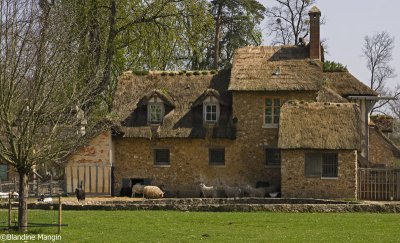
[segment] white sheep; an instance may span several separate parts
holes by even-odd
[[[142,194],[144,197],[144,195],[143,191],[145,186],[139,183],[135,183],[137,184],[133,185],[132,190],[132,197],[135,197],[137,193],[138,194]]]
[[[225,193],[228,198],[236,198],[240,197],[240,196],[242,192],[242,191],[239,187],[235,187],[225,186],[223,187],[225,192]]]
[[[200,186],[200,189],[204,198],[216,198],[217,196],[217,189],[212,186],[206,186],[204,185],[206,184],[202,183],[198,186]]]
[[[164,193],[159,187],[155,186],[144,186],[143,191],[143,196],[146,198],[151,198],[155,199],[158,198],[162,198],[164,194]]]

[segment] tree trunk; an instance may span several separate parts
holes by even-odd
[[[28,195],[28,176],[27,174],[23,172],[19,172],[19,195],[18,216],[18,228],[20,232],[25,232],[27,231],[28,217],[27,203]]]
[[[220,44],[220,35],[221,29],[222,11],[222,4],[220,3],[218,7],[217,15],[215,19],[216,23],[215,24],[215,30],[214,49],[214,64],[213,62],[214,69],[218,69],[219,63]]]

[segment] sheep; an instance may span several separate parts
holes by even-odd
[[[76,188],[75,190],[75,194],[79,202],[80,201],[82,200],[83,202],[85,199],[85,190],[82,188]]]
[[[204,183],[202,183],[198,186],[200,186],[200,189],[203,197],[206,198],[216,198],[217,196],[217,189],[212,186],[208,187],[207,185],[206,187]]]
[[[227,197],[230,198],[236,198],[240,197],[240,196],[242,192],[242,190],[240,188],[236,187],[224,186],[224,191]]]
[[[265,197],[266,192],[266,188],[261,187],[259,188],[254,188],[248,185],[244,188],[244,192],[250,197]]]
[[[144,197],[144,195],[143,191],[145,186],[140,183],[135,183],[137,184],[133,185],[132,190],[132,197],[135,197],[137,193],[138,194],[142,194]]]
[[[155,186],[144,186],[143,191],[143,196],[146,198],[151,198],[155,199],[158,198],[162,198],[164,195],[164,193],[159,187]]]

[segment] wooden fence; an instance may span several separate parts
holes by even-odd
[[[366,168],[358,168],[358,198],[364,200],[383,200],[381,201],[390,200],[400,200],[400,169],[388,169]]]
[[[111,165],[103,164],[83,164],[81,165],[76,165],[66,166],[65,171],[66,189],[67,193],[74,193],[76,188],[82,184],[84,189],[87,194],[110,195],[111,193]]]
[[[44,182],[38,179],[30,181],[29,180],[28,187],[28,195],[31,197],[37,197],[42,194],[48,195],[63,194],[64,192],[64,181],[62,180],[55,180],[51,179],[47,181]],[[19,181],[18,177],[14,177],[13,180],[5,181],[1,181],[0,179],[0,192],[8,192],[13,191],[18,192],[19,190]]]

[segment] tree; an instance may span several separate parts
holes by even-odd
[[[388,32],[382,31],[375,34],[371,36],[365,36],[364,40],[364,44],[362,50],[363,55],[366,59],[366,66],[370,73],[370,88],[385,96],[390,96],[397,97],[400,93],[400,89],[398,88],[391,89],[387,87],[387,81],[390,79],[395,77],[395,72],[394,68],[390,66],[390,62],[392,59],[392,54],[394,47],[394,39]],[[384,112],[380,109],[389,103],[389,100],[382,100],[372,109],[371,113],[381,111],[379,112]]]
[[[299,38],[305,39],[309,33],[309,24],[308,13],[311,6],[315,4],[315,0],[275,0],[277,5],[271,8],[267,8],[266,15],[268,19],[267,28],[273,37],[272,42],[273,45],[278,44],[286,45],[291,44],[299,45]]]
[[[261,32],[258,26],[264,17],[265,7],[256,0],[214,0],[210,2],[212,3],[211,12],[214,17],[215,21],[214,46],[213,55],[213,66],[216,70],[220,67],[229,67],[233,56],[234,50],[240,47],[248,45],[260,45],[262,41]]]
[[[28,178],[34,168],[47,163],[60,163],[95,134],[102,126],[103,117],[106,113],[105,107],[96,94],[101,94],[106,87],[107,79],[107,70],[104,66],[92,64],[97,62],[95,55],[90,56],[82,53],[78,34],[71,29],[74,25],[69,16],[73,13],[50,1],[15,0],[2,0],[0,4],[1,19],[0,24],[0,159],[14,167],[19,175],[19,197],[18,226],[20,231],[27,231],[27,212]],[[90,75],[82,75],[81,61],[83,56],[92,65]],[[84,126],[85,132],[79,130]]]

